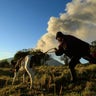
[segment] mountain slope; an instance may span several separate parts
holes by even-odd
[[[12,84],[12,77],[10,73],[10,68],[4,67],[5,68],[0,68],[0,96],[96,96],[96,64],[78,64],[76,67],[77,78],[77,82],[73,83],[70,82],[70,72],[68,66],[38,66],[37,68],[37,72],[34,79],[34,85],[33,83],[34,88],[33,89],[29,89],[29,82],[27,76],[26,77],[26,83],[22,83],[22,78],[17,81],[14,85],[10,85]],[[60,94],[62,95],[57,95]]]
[[[57,66],[64,65],[62,63],[52,58],[50,58],[50,59],[46,61],[46,65],[53,66]]]

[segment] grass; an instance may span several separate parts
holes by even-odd
[[[26,83],[22,83],[22,79],[16,81],[14,85],[11,85],[12,81],[12,76],[13,76],[11,72],[10,71],[10,67],[8,68],[0,68],[0,96],[96,96],[96,65],[94,64],[78,64],[76,67],[76,69],[78,80],[75,84],[71,83],[70,82],[70,71],[68,67],[69,66],[42,66],[36,67],[37,72],[34,79],[34,88],[32,89],[29,88],[29,83],[28,76],[26,76]],[[59,94],[61,95],[58,95]]]

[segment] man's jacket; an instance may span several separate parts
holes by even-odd
[[[63,35],[63,38],[64,42],[62,42],[61,46],[60,44],[58,50],[55,52],[57,56],[58,55],[62,55],[64,53],[68,56],[70,57],[75,56],[84,56],[90,53],[90,45],[88,43],[81,40],[73,36],[69,35]],[[65,49],[63,45],[64,45],[65,42],[66,43],[66,47]]]

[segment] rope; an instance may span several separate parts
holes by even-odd
[[[56,51],[52,51],[50,52],[46,52],[49,53],[54,53]]]
[[[56,51],[48,52],[51,50],[52,50],[56,48],[52,48],[47,51],[43,53],[52,53]]]
[[[52,48],[43,53],[46,55],[47,53],[51,53],[55,52],[55,50],[50,52],[49,51],[54,49],[56,48]],[[45,56],[42,58],[44,59],[43,63],[45,64],[46,60]]]

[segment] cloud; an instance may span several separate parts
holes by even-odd
[[[95,5],[96,7],[96,0],[73,0],[72,2],[67,4],[66,10],[68,14],[69,14],[71,19],[78,20],[78,21],[81,20],[79,21],[85,22],[96,23],[96,12],[95,7],[96,9]]]
[[[38,42],[37,47],[38,48],[45,52],[46,51],[51,48],[52,48],[56,47],[56,43],[55,36],[49,33],[45,33],[47,34],[44,34]]]
[[[70,2],[66,5],[66,10],[65,8],[66,12],[65,13],[61,13],[59,17],[59,18],[54,17],[50,17],[49,21],[48,22],[48,26],[47,31],[40,39],[37,44],[37,48],[41,49],[41,50],[45,51],[53,47],[56,47],[57,45],[57,41],[56,43],[55,36],[56,32],[60,31],[64,33],[65,34],[70,34],[75,36],[90,43],[91,42],[96,39],[96,9],[95,11],[96,5],[96,0],[72,0],[74,1]]]

